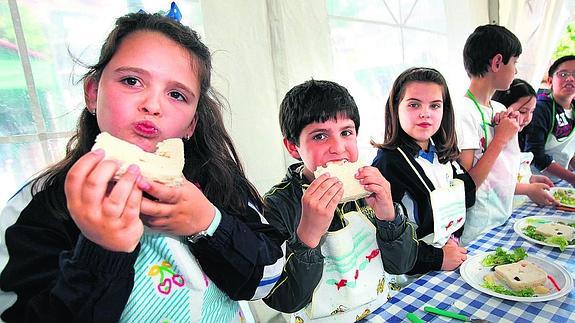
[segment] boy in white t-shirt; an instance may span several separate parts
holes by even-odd
[[[472,208],[468,209],[466,221],[461,241],[465,245],[482,233],[505,222],[511,214],[513,198],[519,163],[519,148],[517,140],[519,125],[516,113],[507,111],[503,105],[490,99],[496,90],[508,89],[516,73],[517,60],[522,51],[520,42],[514,34],[504,27],[495,25],[478,26],[467,40],[463,52],[465,69],[471,80],[469,88],[456,111],[458,145],[461,150],[460,162],[472,177],[477,187],[476,202]]]

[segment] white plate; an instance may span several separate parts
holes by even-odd
[[[543,216],[532,216],[528,217],[522,218],[516,221],[513,228],[516,233],[523,238],[533,243],[553,247],[559,247],[558,245],[552,244],[534,239],[526,235],[522,230],[529,225],[538,226],[535,224],[529,223],[529,220],[537,220],[535,219],[552,222],[558,223],[557,222],[569,223],[567,224],[575,223],[575,218],[565,217]],[[575,245],[569,245],[565,247],[568,249],[575,248]]]
[[[492,273],[491,267],[484,267],[481,263],[486,256],[494,252],[477,254],[467,259],[460,267],[460,272],[464,280],[475,289],[492,296],[508,300],[523,302],[541,302],[556,299],[567,295],[573,287],[573,280],[570,275],[563,267],[545,259],[534,256],[528,256],[526,259],[543,269],[547,274],[552,276],[560,288],[559,292],[548,278],[545,285],[551,292],[543,296],[523,297],[507,295],[498,293],[482,286],[484,283],[483,279],[485,275]]]
[[[557,191],[565,191],[569,193],[571,195],[575,196],[575,188],[557,187],[552,187],[549,189],[549,193],[553,196],[553,192],[554,193]],[[568,204],[561,203],[559,204],[563,206],[575,208],[575,204]]]

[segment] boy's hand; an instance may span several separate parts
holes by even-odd
[[[542,175],[531,175],[530,179],[530,183],[542,183],[547,185],[550,187],[554,187],[554,183],[546,176]]]
[[[512,137],[518,133],[520,126],[518,121],[516,112],[510,112],[504,111],[496,114],[493,121],[495,130],[493,141],[498,140],[503,144],[507,144]]]
[[[328,230],[333,218],[335,210],[343,195],[343,184],[336,178],[330,176],[327,172],[314,180],[304,193],[302,197],[302,215],[296,233],[301,241],[311,248],[315,248],[319,243],[321,238]]]
[[[360,167],[358,172],[354,177],[359,180],[366,190],[373,193],[365,199],[375,212],[377,218],[384,221],[393,221],[395,218],[395,210],[391,194],[390,185],[377,168],[370,166]]]
[[[441,270],[448,271],[454,270],[462,264],[467,258],[467,250],[464,248],[459,246],[454,239],[450,238],[447,242],[442,248],[444,254],[442,263]]]
[[[546,184],[542,183],[530,183],[528,187],[527,194],[531,200],[539,205],[557,205],[559,204],[554,198],[548,191],[550,187]]]
[[[177,235],[184,236],[192,235],[208,228],[214,219],[215,211],[213,204],[208,200],[198,187],[185,179],[182,185],[174,187],[154,182],[148,182],[141,188],[158,200],[153,200],[143,197],[141,205],[141,218],[144,224],[152,229]]]

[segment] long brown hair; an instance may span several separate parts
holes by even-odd
[[[372,145],[377,148],[395,149],[401,144],[406,145],[414,149],[419,150],[419,146],[401,127],[399,120],[399,104],[404,96],[407,85],[411,82],[429,82],[437,84],[442,87],[443,97],[443,115],[441,124],[438,130],[432,137],[434,143],[436,148],[439,161],[443,163],[456,160],[459,155],[455,127],[454,112],[452,102],[446,82],[441,73],[432,68],[414,67],[406,70],[398,76],[393,85],[386,103],[385,110],[385,131],[384,142],[380,144],[371,141]]]
[[[139,12],[128,14],[117,19],[115,27],[108,36],[102,46],[98,62],[88,67],[88,71],[81,80],[85,82],[90,79],[98,82],[103,70],[110,61],[125,37],[130,34],[139,31],[150,31],[159,32],[176,42],[189,51],[197,71],[200,82],[200,96],[196,112],[198,121],[193,136],[188,140],[184,140],[185,164],[183,174],[188,180],[199,184],[207,198],[217,206],[235,214],[243,214],[246,210],[248,201],[262,210],[262,201],[255,187],[248,181],[230,136],[224,127],[223,114],[224,105],[220,96],[211,86],[211,54],[196,32],[184,25],[162,15]],[[100,132],[96,117],[85,109],[80,115],[76,131],[67,144],[65,158],[47,169],[33,181],[32,194],[52,186],[55,190],[48,190],[50,207],[52,211],[64,217],[68,216],[63,190],[66,174],[75,162],[90,150],[94,143],[96,137]]]

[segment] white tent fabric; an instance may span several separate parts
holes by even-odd
[[[519,61],[520,65],[518,73],[518,77],[522,78],[529,82],[536,87],[540,82],[543,75],[546,75],[550,62],[551,55],[555,49],[555,45],[563,33],[569,18],[570,13],[564,0],[549,0],[543,1],[521,0],[519,1],[500,1],[500,24],[511,30],[517,35],[521,42],[523,47],[523,52]]]
[[[293,86],[311,78],[320,79],[333,79],[334,69],[331,48],[328,16],[324,0],[265,0],[243,1],[210,0],[201,2],[205,25],[205,35],[207,44],[214,53],[214,84],[229,102],[231,112],[227,119],[227,123],[245,165],[248,175],[262,193],[281,179],[287,166],[294,161],[284,151],[278,120],[278,107],[285,93]],[[500,23],[515,33],[523,43],[524,50],[520,59],[521,67],[518,77],[526,78],[536,87],[539,83],[539,77],[546,70],[553,47],[565,26],[569,12],[563,0],[498,1]],[[489,23],[488,0],[444,0],[448,31],[448,47],[450,69],[441,71],[448,81],[451,93],[464,93],[469,81],[463,67],[462,51],[466,38],[479,25]]]

